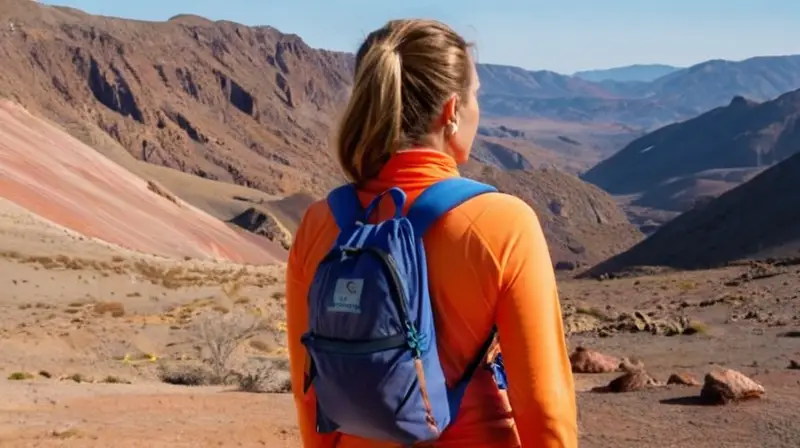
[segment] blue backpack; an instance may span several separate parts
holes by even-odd
[[[492,331],[480,351],[454,386],[448,387],[439,359],[432,304],[429,294],[426,259],[422,236],[438,218],[463,202],[480,194],[497,191],[494,187],[464,178],[458,177],[440,181],[425,190],[412,205],[406,217],[402,215],[407,194],[395,186],[378,195],[364,211],[352,185],[340,186],[329,194],[328,202],[340,231],[333,248],[319,264],[308,294],[309,330],[301,339],[309,355],[304,387],[304,394],[313,385],[316,393],[317,429],[319,433],[338,432],[356,436],[408,445],[437,439],[455,418],[468,383],[485,358],[494,340],[496,329]],[[368,218],[387,193],[393,199],[396,209],[394,218],[375,224],[368,224]],[[502,357],[498,356],[490,365],[499,388],[506,388]]]

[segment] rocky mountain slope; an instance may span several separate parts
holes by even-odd
[[[733,261],[749,258],[773,257],[778,258],[790,257],[800,259],[800,193],[800,154],[796,154],[766,170],[748,182],[707,203],[677,217],[649,237],[630,249],[592,268],[582,275],[586,276],[617,272],[638,266],[662,266],[691,269],[714,267]]]
[[[472,162],[461,168],[462,175],[480,180],[494,185],[501,191],[520,197],[535,209],[545,232],[554,264],[560,269],[570,269],[605,258],[625,250],[641,240],[642,235],[627,219],[613,199],[600,189],[581,181],[575,176],[553,169],[543,169],[532,171],[515,170],[507,171],[494,167]]]
[[[330,117],[349,91],[352,56],[308,48],[298,36],[286,35],[268,27],[250,28],[228,22],[212,22],[198,17],[182,16],[163,23],[130,21],[89,15],[76,10],[49,7],[19,0],[9,0],[0,5],[0,15],[15,27],[0,31],[0,92],[60,123],[88,123],[105,131],[137,158],[208,178],[253,187],[271,193],[291,192],[299,188],[318,190],[338,180],[330,157],[319,157],[327,149]]]
[[[309,201],[343,180],[328,148],[333,121],[349,93],[353,55],[309,48],[298,36],[287,35],[268,27],[248,27],[229,22],[214,22],[190,15],[157,23],[93,16],[71,9],[43,6],[29,1],[10,0],[0,4],[0,16],[15,26],[0,30],[0,94],[53,121],[106,156],[144,178],[156,180],[166,190],[220,219],[266,236],[283,247]],[[534,190],[560,195],[575,202],[569,219],[554,219],[546,228],[557,260],[592,263],[634,243],[638,232],[630,225],[621,233],[620,214],[607,194],[572,177],[548,187],[541,174],[487,168],[473,171],[476,178],[511,187],[536,205]],[[513,136],[483,136],[475,151],[483,163],[505,168],[529,168],[557,161],[561,157]],[[579,208],[602,203],[604,220]],[[231,184],[251,190],[234,191]]]
[[[771,101],[760,103],[737,97],[726,106],[712,110],[693,119],[667,126],[633,141],[620,151],[597,165],[583,175],[583,179],[594,184],[615,195],[641,195],[634,201],[635,205],[675,211],[686,211],[697,202],[713,197],[747,180],[765,168],[783,160],[800,150],[800,89],[783,95]]]

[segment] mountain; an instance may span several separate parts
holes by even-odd
[[[671,221],[649,237],[627,251],[617,255],[581,274],[583,277],[620,272],[639,266],[666,266],[675,268],[692,269],[715,267],[734,261],[750,258],[770,258],[800,257],[800,193],[800,152],[759,174],[750,181],[731,190],[703,205],[683,214]]]
[[[530,71],[519,67],[491,64],[479,64],[477,70],[481,85],[480,94],[491,96],[520,96],[534,98],[572,98],[579,97],[610,98],[614,96],[595,83],[545,70],[537,71]]]
[[[658,79],[648,86],[646,91],[653,92],[662,103],[674,106],[678,105],[700,112],[726,104],[735,96],[743,96],[751,100],[760,101],[770,100],[788,91],[800,89],[800,54],[786,56],[764,56],[751,58],[740,61],[710,60],[673,73]]]
[[[679,70],[681,68],[668,65],[660,64],[635,64],[633,65],[603,69],[580,71],[573,73],[572,76],[578,78],[588,81],[599,83],[603,81],[626,82],[651,82],[661,77]]]
[[[581,181],[578,177],[556,169],[522,170],[505,170],[471,161],[461,168],[462,175],[484,181],[495,186],[501,191],[521,198],[534,208],[546,235],[552,259],[555,265],[567,269],[581,266],[603,259],[627,249],[642,239],[642,234],[631,224],[615,202],[609,195],[598,188]]]
[[[638,128],[651,129],[690,118],[714,108],[723,106],[737,95],[756,101],[770,100],[786,92],[800,89],[800,55],[757,57],[739,61],[711,60],[678,70],[648,82],[607,80],[595,82],[550,72],[534,72],[493,66],[479,73],[489,79],[487,87],[481,90],[482,110],[489,115],[511,116],[579,122],[616,122]]]
[[[212,179],[256,188],[271,194],[290,193],[302,189],[318,191],[339,180],[332,158],[318,156],[327,150],[330,116],[347,97],[353,65],[353,55],[311,49],[297,36],[284,34],[270,27],[249,28],[230,22],[213,22],[193,16],[181,16],[166,22],[141,22],[88,15],[77,10],[45,6],[27,1],[11,0],[0,5],[0,18],[16,25],[0,42],[0,93],[57,122],[101,131],[111,136],[138,159]]]
[[[0,20],[14,25],[0,32],[0,95],[59,125],[103,156],[136,176],[131,182],[140,186],[153,183],[162,196],[173,197],[222,221],[233,231],[247,229],[273,240],[269,250],[286,244],[307,204],[344,180],[328,146],[334,118],[344,105],[350,89],[354,55],[310,48],[298,37],[267,27],[249,27],[226,21],[213,22],[200,17],[181,15],[164,22],[149,22],[94,16],[73,9],[46,6],[25,0],[7,0],[0,4]],[[557,220],[545,230],[556,255],[574,248],[569,262],[590,263],[606,257],[610,251],[630,246],[641,236],[624,218],[609,195],[565,173],[557,174],[569,180],[558,184],[558,193],[576,200],[576,209],[583,204],[602,204],[604,221],[587,212],[573,211],[570,220]],[[560,155],[537,146],[506,128],[499,136],[482,135],[474,155],[484,160],[470,174],[480,180],[512,186],[520,179],[530,189],[538,188],[539,174],[526,171],[506,171],[486,164],[507,168],[534,168],[546,162],[558,163]],[[66,183],[71,171],[47,163],[46,151],[66,145],[62,139],[51,139],[52,146],[39,145],[40,152],[16,150],[14,155],[21,158],[11,175],[22,179],[29,174],[21,170],[35,162],[40,172],[48,172],[53,184]],[[73,188],[62,197],[50,194],[36,202],[36,211],[67,227],[79,225],[58,215]],[[84,198],[81,208],[91,207],[97,195],[113,203],[115,193],[88,171],[82,185],[98,194]],[[0,195],[15,201],[15,194],[38,198],[34,184],[20,182],[21,188],[10,190],[0,181]],[[125,222],[125,213],[134,213],[134,201],[119,197],[119,204],[109,210],[115,220]],[[557,76],[548,85],[546,76],[537,80],[548,89],[559,89]],[[178,213],[165,208],[154,214]]]
[[[617,153],[598,164],[583,175],[582,179],[598,186],[614,195],[636,195],[635,205],[667,210],[683,211],[692,207],[697,200],[714,196],[747,180],[762,170],[789,157],[800,150],[800,90],[795,90],[770,101],[759,103],[736,96],[727,106],[714,109],[693,119],[666,126],[633,141]]]

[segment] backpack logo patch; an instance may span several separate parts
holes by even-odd
[[[363,287],[364,279],[351,279],[341,278],[337,280],[334,291],[332,304],[328,306],[328,311],[335,312],[341,312],[359,314],[361,313],[361,298]]]

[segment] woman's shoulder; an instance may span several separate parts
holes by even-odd
[[[470,218],[475,225],[488,226],[493,229],[510,229],[520,225],[526,226],[531,224],[531,220],[537,221],[536,213],[530,205],[518,197],[510,194],[499,192],[494,192],[478,196],[467,202],[459,209]]]
[[[505,193],[495,192],[479,196],[465,203],[459,208],[463,216],[468,220],[470,231],[477,236],[494,256],[501,259],[506,256],[508,251],[519,248],[520,244],[526,244],[537,241],[542,232],[541,224],[534,209],[526,202],[518,197]]]
[[[325,197],[314,201],[305,210],[295,232],[297,238],[301,239],[313,234],[317,234],[321,230],[333,222],[333,217]]]

